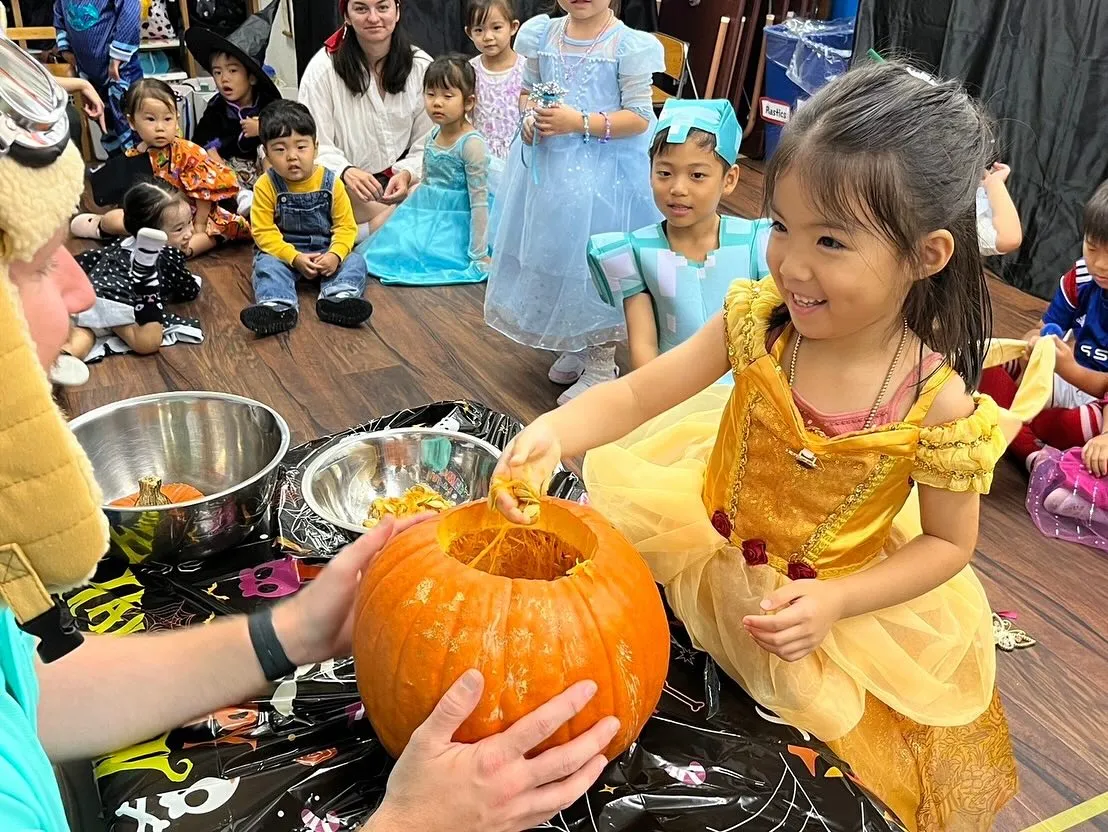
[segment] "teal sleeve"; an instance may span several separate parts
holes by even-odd
[[[587,257],[593,281],[602,299],[610,305],[622,307],[622,300],[647,290],[629,235],[621,233],[605,233],[592,236],[589,243]]]

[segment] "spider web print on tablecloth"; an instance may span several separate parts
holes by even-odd
[[[301,669],[256,700],[227,709],[97,762],[98,784],[110,832],[314,832],[358,829],[382,797],[392,763],[376,740],[357,693],[352,662],[348,659]],[[671,664],[663,696],[636,744],[608,767],[586,796],[539,828],[568,832],[702,832],[707,829],[750,832],[808,829],[818,832],[885,832],[902,829],[821,743],[758,708],[706,655],[693,648],[682,626],[671,617]],[[296,592],[347,539],[306,511],[299,493],[299,478],[308,458],[336,437],[326,437],[289,451],[276,499],[280,520],[270,532],[204,563],[151,567],[105,564],[92,586],[70,597],[71,606],[82,627],[112,634],[143,629],[143,624],[172,627],[251,610]],[[476,436],[502,448],[520,428],[520,422],[471,402],[444,402],[403,411],[344,432],[399,427],[446,427]],[[585,494],[578,480],[563,471],[551,490],[558,496],[579,501]]]

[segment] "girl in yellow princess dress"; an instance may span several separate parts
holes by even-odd
[[[978,532],[979,496],[988,490],[1009,429],[1046,394],[1051,355],[1035,351],[1020,414],[1001,412],[991,399],[970,393],[984,364],[1018,355],[1023,344],[990,343],[989,299],[976,237],[975,191],[993,139],[988,119],[958,84],[930,81],[894,62],[854,69],[825,88],[794,116],[766,172],[766,214],[774,222],[767,251],[772,280],[735,282],[720,313],[693,338],[625,378],[599,386],[527,427],[506,450],[496,476],[541,486],[560,459],[586,453],[585,476],[592,503],[637,545],[692,638],[763,706],[827,742],[912,830],[985,830],[1017,787],[1008,727],[995,688],[995,658],[989,602],[970,564]],[[526,522],[512,494],[501,490],[497,503],[511,521]],[[710,385],[730,368],[735,388]]]

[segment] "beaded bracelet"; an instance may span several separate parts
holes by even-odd
[[[605,125],[604,137],[599,140],[601,144],[610,142],[612,137],[612,127],[610,117],[605,112],[601,111],[600,114],[603,117]]]
[[[583,123],[583,143],[587,144],[591,142],[590,118],[588,113],[582,113]]]

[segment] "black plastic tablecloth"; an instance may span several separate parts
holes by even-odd
[[[357,694],[352,661],[346,658],[302,669],[276,686],[269,697],[229,708],[95,763],[107,826],[114,832],[328,832],[358,828],[382,798],[392,762],[374,737]],[[585,797],[542,827],[567,832],[769,832],[773,830],[897,830],[902,828],[820,742],[762,710],[704,654],[692,649],[681,624],[671,619],[671,668],[662,699],[635,746],[612,764]],[[70,595],[69,606],[84,629],[113,634],[171,629],[200,624],[218,615],[246,612],[296,592],[347,539],[313,515],[300,498],[299,483],[306,461],[333,436],[291,450],[281,473],[271,530],[213,560],[170,568],[103,562],[92,586]],[[392,414],[352,430],[444,425],[503,447],[521,426],[515,420],[471,402],[445,402]],[[551,492],[567,499],[586,499],[579,480],[565,472],[556,477]]]

